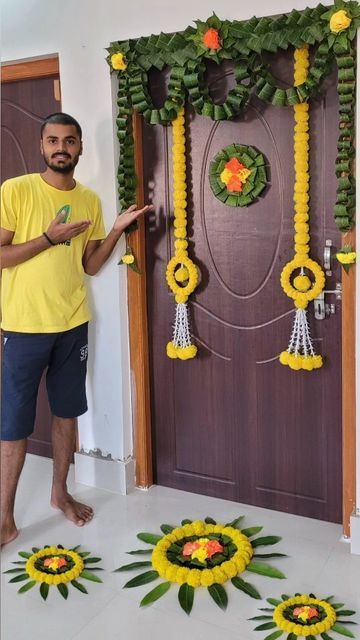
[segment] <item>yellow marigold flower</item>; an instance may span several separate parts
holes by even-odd
[[[356,259],[356,252],[352,251],[354,252],[347,252],[349,253],[341,252],[336,253],[336,256],[339,262],[343,264],[351,264],[355,263]]]
[[[188,568],[184,567],[181,567],[177,569],[175,580],[179,585],[184,584],[187,580],[188,575],[190,571]]]
[[[352,21],[345,10],[339,10],[332,15],[329,26],[332,33],[339,33],[347,29],[350,25]]]
[[[205,548],[200,548],[193,552],[191,557],[198,560],[203,563],[204,563],[207,558],[208,554],[207,549]]]
[[[198,520],[191,523],[193,524],[194,534],[197,535],[203,535],[205,532],[206,526],[203,521]]]
[[[226,574],[228,578],[232,578],[237,575],[238,571],[238,569],[236,565],[233,561],[229,560],[222,563],[221,567],[222,569]]]
[[[217,566],[212,569],[212,570],[214,577],[216,583],[220,584],[224,584],[228,579],[227,575],[226,574],[221,568],[222,567]]]
[[[111,56],[111,64],[113,68],[113,69],[122,71],[126,70],[127,66],[126,61],[125,63],[125,58],[124,54],[119,52],[120,53],[116,53]]]
[[[191,586],[195,588],[200,586],[201,584],[201,571],[197,569],[191,569],[187,577],[187,583]]]
[[[208,569],[204,569],[201,573],[201,586],[208,587],[214,584],[215,580],[214,575],[212,570]]]
[[[130,254],[126,254],[122,256],[121,261],[122,263],[126,264],[130,264],[134,263],[135,257],[134,259],[134,255]]]

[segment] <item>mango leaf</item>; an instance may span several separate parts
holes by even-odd
[[[191,524],[192,522],[192,521],[188,519],[185,519],[181,521],[181,525],[184,526],[186,524]]]
[[[204,520],[205,523],[208,524],[216,525],[217,523],[214,519],[210,517],[206,517]]]
[[[18,552],[18,554],[19,556],[27,559],[30,558],[32,554],[24,551],[22,551]]]
[[[239,517],[235,519],[231,522],[226,524],[225,526],[228,527],[228,526],[231,527],[236,528],[241,521],[242,520],[244,519],[244,516],[239,516]]]
[[[18,591],[19,594],[24,593],[31,589],[36,583],[36,581],[34,580],[32,580],[23,585]]]
[[[332,607],[337,610],[338,609],[342,609],[340,608],[344,606],[344,603],[334,603],[333,605],[332,603]]]
[[[24,571],[24,567],[23,566],[21,567],[15,568],[7,570],[8,571],[2,572],[5,574],[14,573],[18,573]]]
[[[173,531],[174,527],[170,525],[166,524],[162,524],[160,527],[161,531],[166,535],[171,533]]]
[[[178,598],[181,608],[189,615],[191,612],[193,605],[195,588],[185,583],[180,586],[178,594]]]
[[[138,555],[136,554],[143,555],[148,555],[152,554],[153,549],[138,549],[140,550],[129,551],[131,552],[126,552],[127,554],[132,555]]]
[[[265,640],[275,640],[281,636],[284,633],[283,630],[278,630],[268,635],[263,639]]]
[[[280,604],[281,604],[281,600],[280,600],[273,598],[269,597],[268,599],[267,597],[267,601],[270,605],[271,604],[276,607],[277,606]]]
[[[74,547],[70,549],[75,552],[79,549],[81,545],[77,545]]]
[[[130,588],[140,586],[148,583],[154,580],[159,577],[159,575],[157,571],[153,570],[141,574],[132,579],[125,584],[123,588]]]
[[[13,583],[23,581],[28,579],[29,577],[30,576],[26,573],[22,573],[22,574],[16,576],[10,580],[9,579],[9,583]]]
[[[287,554],[279,553],[260,554],[257,553],[252,557],[257,558],[266,558],[283,557],[288,557]]]
[[[22,565],[23,567],[26,563],[26,561],[13,561],[11,564]]]
[[[228,599],[227,594],[223,586],[219,584],[215,583],[207,588],[211,596],[215,602],[222,610],[226,610],[228,602]]]
[[[259,631],[271,629],[276,627],[276,623],[272,621],[272,622],[265,623],[258,626],[253,629],[255,630],[259,630]]]
[[[49,591],[49,584],[42,582],[40,586],[40,594],[44,601],[47,599]]]
[[[353,633],[351,631],[337,623],[335,623],[332,628],[332,630],[345,636],[353,638],[355,637]]]
[[[264,536],[266,537],[261,537],[254,540],[253,539],[251,543],[253,547],[269,545],[275,544],[281,540],[281,537],[277,536]]]
[[[62,596],[65,600],[68,598],[68,588],[66,584],[62,583],[61,583],[57,585],[58,590]]]
[[[151,544],[155,546],[162,538],[162,536],[154,534],[148,533],[138,533],[136,537],[144,542]]]
[[[325,632],[324,632],[320,634],[323,639],[324,640],[332,640],[334,639]],[[294,634],[294,639],[290,639],[292,640],[296,640],[297,639],[297,635],[296,637],[294,633],[293,636]]]
[[[337,616],[346,616],[355,615],[356,612],[352,610],[340,610],[342,611],[337,611]]]
[[[86,588],[83,584],[78,582],[79,581],[73,580],[72,579],[71,583],[74,587],[83,593],[87,594],[88,592]]]
[[[236,576],[236,577],[232,578],[231,581],[232,583],[236,588],[241,590],[246,593],[253,598],[257,599],[261,599],[261,596],[255,587],[249,583],[248,583],[242,579]]]
[[[126,571],[139,568],[139,567],[150,566],[152,565],[151,561],[145,561],[141,562],[136,562],[125,565],[122,566],[115,570],[113,571],[115,572],[119,572]]]
[[[92,563],[96,563],[101,561],[101,558],[95,557],[89,557],[91,558],[86,558],[84,562],[86,563],[84,564]]]
[[[36,547],[32,547],[32,549],[33,553],[37,553],[40,549]]]
[[[251,572],[255,573],[269,577],[281,579],[285,579],[287,577],[281,572],[275,568],[263,563],[251,562],[247,565],[246,569]]]
[[[241,531],[245,536],[250,537],[262,531],[263,527],[251,527],[253,528],[242,529]]]
[[[102,583],[102,580],[95,574],[89,571],[85,570],[84,569],[80,575],[80,577],[84,578],[90,581],[101,583]]]
[[[296,634],[295,634],[291,632],[291,633],[288,634],[287,639],[288,640],[297,640],[297,638]],[[330,638],[329,640],[331,640]]]
[[[171,582],[163,582],[151,591],[142,599],[140,603],[140,607],[148,605],[157,600],[165,594],[169,589],[171,585]]]
[[[89,556],[91,552],[78,552],[78,555],[84,559],[88,557]]]

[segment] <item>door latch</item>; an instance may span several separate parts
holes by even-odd
[[[314,311],[315,319],[319,320],[323,320],[327,317],[336,313],[336,307],[334,303],[329,304],[325,302],[325,294],[335,294],[337,300],[341,300],[342,294],[342,287],[341,283],[337,283],[335,290],[324,290],[314,301]]]

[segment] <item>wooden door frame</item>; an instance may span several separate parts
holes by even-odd
[[[153,482],[150,392],[149,353],[147,322],[147,301],[144,221],[131,237],[131,242],[138,259],[142,274],[141,278],[131,270],[128,270],[128,286],[130,341],[130,360],[135,392],[134,399],[134,421],[136,470],[136,485],[147,489]],[[356,464],[355,381],[355,269],[351,269],[343,278],[342,307],[342,436],[343,458],[343,531],[345,536],[350,536],[350,518],[355,507],[356,491]],[[144,205],[142,138],[142,117],[134,112],[133,121],[136,174],[138,178],[137,197],[137,206]],[[346,234],[346,243],[355,246],[355,234],[353,230],[350,234]]]

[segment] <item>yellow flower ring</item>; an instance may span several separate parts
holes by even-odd
[[[137,587],[162,577],[163,581],[145,596],[139,606],[152,603],[167,592],[173,582],[179,585],[178,596],[179,604],[186,613],[190,614],[193,604],[195,590],[200,587],[207,588],[210,595],[220,608],[226,609],[228,599],[224,584],[230,580],[235,588],[254,598],[261,599],[261,595],[254,586],[247,582],[239,575],[246,571],[274,578],[285,578],[284,574],[261,559],[273,555],[257,553],[257,547],[276,544],[281,538],[277,536],[253,537],[261,531],[262,527],[253,527],[241,530],[238,526],[242,516],[227,524],[218,523],[210,517],[200,521],[183,520],[179,528],[164,524],[160,526],[163,536],[149,533],[139,533],[137,537],[144,542],[154,546],[150,561],[134,562],[120,567],[115,571],[127,571],[147,566],[149,569],[126,582],[124,588]],[[148,550],[140,549],[130,554],[148,554]],[[274,554],[279,557],[285,554]]]
[[[173,258],[171,258],[167,266],[166,279],[169,287],[175,295],[177,302],[185,303],[190,295],[196,288],[198,281],[198,271],[196,266],[190,258],[186,254],[182,255],[180,250]],[[188,273],[188,283],[184,286],[180,286],[177,281],[176,274],[181,268],[186,268]]]
[[[276,607],[273,616],[273,620],[279,628],[288,633],[293,633],[297,636],[305,636],[314,635],[325,632],[332,628],[336,621],[336,611],[328,602],[306,595],[299,595],[284,601]],[[293,611],[299,608],[311,605],[320,612],[322,620],[313,624],[301,624],[301,620],[295,621],[290,620],[294,617]],[[289,609],[291,613],[287,614],[284,612]]]
[[[294,259],[286,264],[282,271],[280,281],[282,287],[287,296],[293,299],[297,308],[306,308],[311,300],[313,300],[319,296],[323,289],[325,284],[325,276],[320,266],[313,260],[304,256],[297,255]],[[303,285],[306,281],[300,280],[301,284],[298,290],[291,282],[291,277],[294,271],[300,268],[305,268],[312,272],[315,280],[311,289],[305,290]],[[300,281],[296,280],[299,276],[294,281],[296,284]]]
[[[348,616],[353,616],[357,612],[347,609],[343,609],[344,605],[339,603],[331,603],[333,596],[323,599],[319,599],[313,594],[297,594],[293,597],[286,595],[281,596],[282,600],[277,600],[273,598],[267,598],[267,602],[275,608],[260,609],[261,615],[249,619],[254,620],[262,620],[261,624],[255,627],[255,631],[272,631],[264,640],[277,639],[281,637],[283,633],[287,633],[288,637],[299,636],[315,638],[319,633],[326,638],[330,638],[326,632],[330,630],[354,639],[355,635],[343,625],[350,624],[357,624],[348,620]]]
[[[267,184],[267,180],[266,161],[264,157],[255,147],[237,144],[233,144],[226,147],[216,154],[209,166],[209,180],[211,188],[216,198],[228,206],[239,207],[246,207],[254,202],[263,191]],[[245,177],[242,181],[243,183],[241,191],[237,193],[228,188],[230,182],[231,172],[227,169],[233,161],[240,163],[244,168],[243,172]]]
[[[36,553],[33,554],[27,561],[25,568],[26,573],[28,574],[30,579],[36,580],[38,582],[44,582],[50,585],[56,585],[62,583],[66,583],[77,579],[84,569],[84,562],[80,555],[73,551],[67,549],[63,549],[53,546],[42,549]],[[60,573],[56,570],[51,574],[43,569],[44,566],[43,561],[47,558],[51,558],[55,557],[65,558],[70,565],[70,569]]]
[[[165,579],[181,585],[185,583],[195,588],[202,586],[208,587],[215,583],[222,584],[245,570],[253,555],[253,548],[248,538],[238,530],[228,526],[206,524],[201,521],[197,521],[175,529],[169,534],[164,536],[157,544],[152,554],[152,564],[154,569]],[[182,567],[168,560],[168,550],[175,543],[185,544],[189,537],[203,538],[210,534],[216,534],[223,535],[230,539],[236,549],[232,557],[213,568],[194,568]]]
[[[46,600],[50,586],[56,586],[63,597],[67,600],[68,594],[67,582],[71,584],[83,593],[88,593],[84,585],[76,581],[80,577],[95,582],[103,582],[93,571],[100,570],[92,565],[99,562],[100,558],[89,557],[90,552],[77,552],[78,547],[69,549],[59,546],[46,546],[40,549],[33,547],[33,553],[24,552],[24,551],[19,552],[20,557],[27,559],[14,563],[22,566],[18,568],[7,571],[4,573],[17,573],[9,582],[27,582],[21,586],[18,592],[23,593],[27,591],[37,583],[40,583],[40,593],[43,599]],[[91,565],[89,568],[87,562]]]

